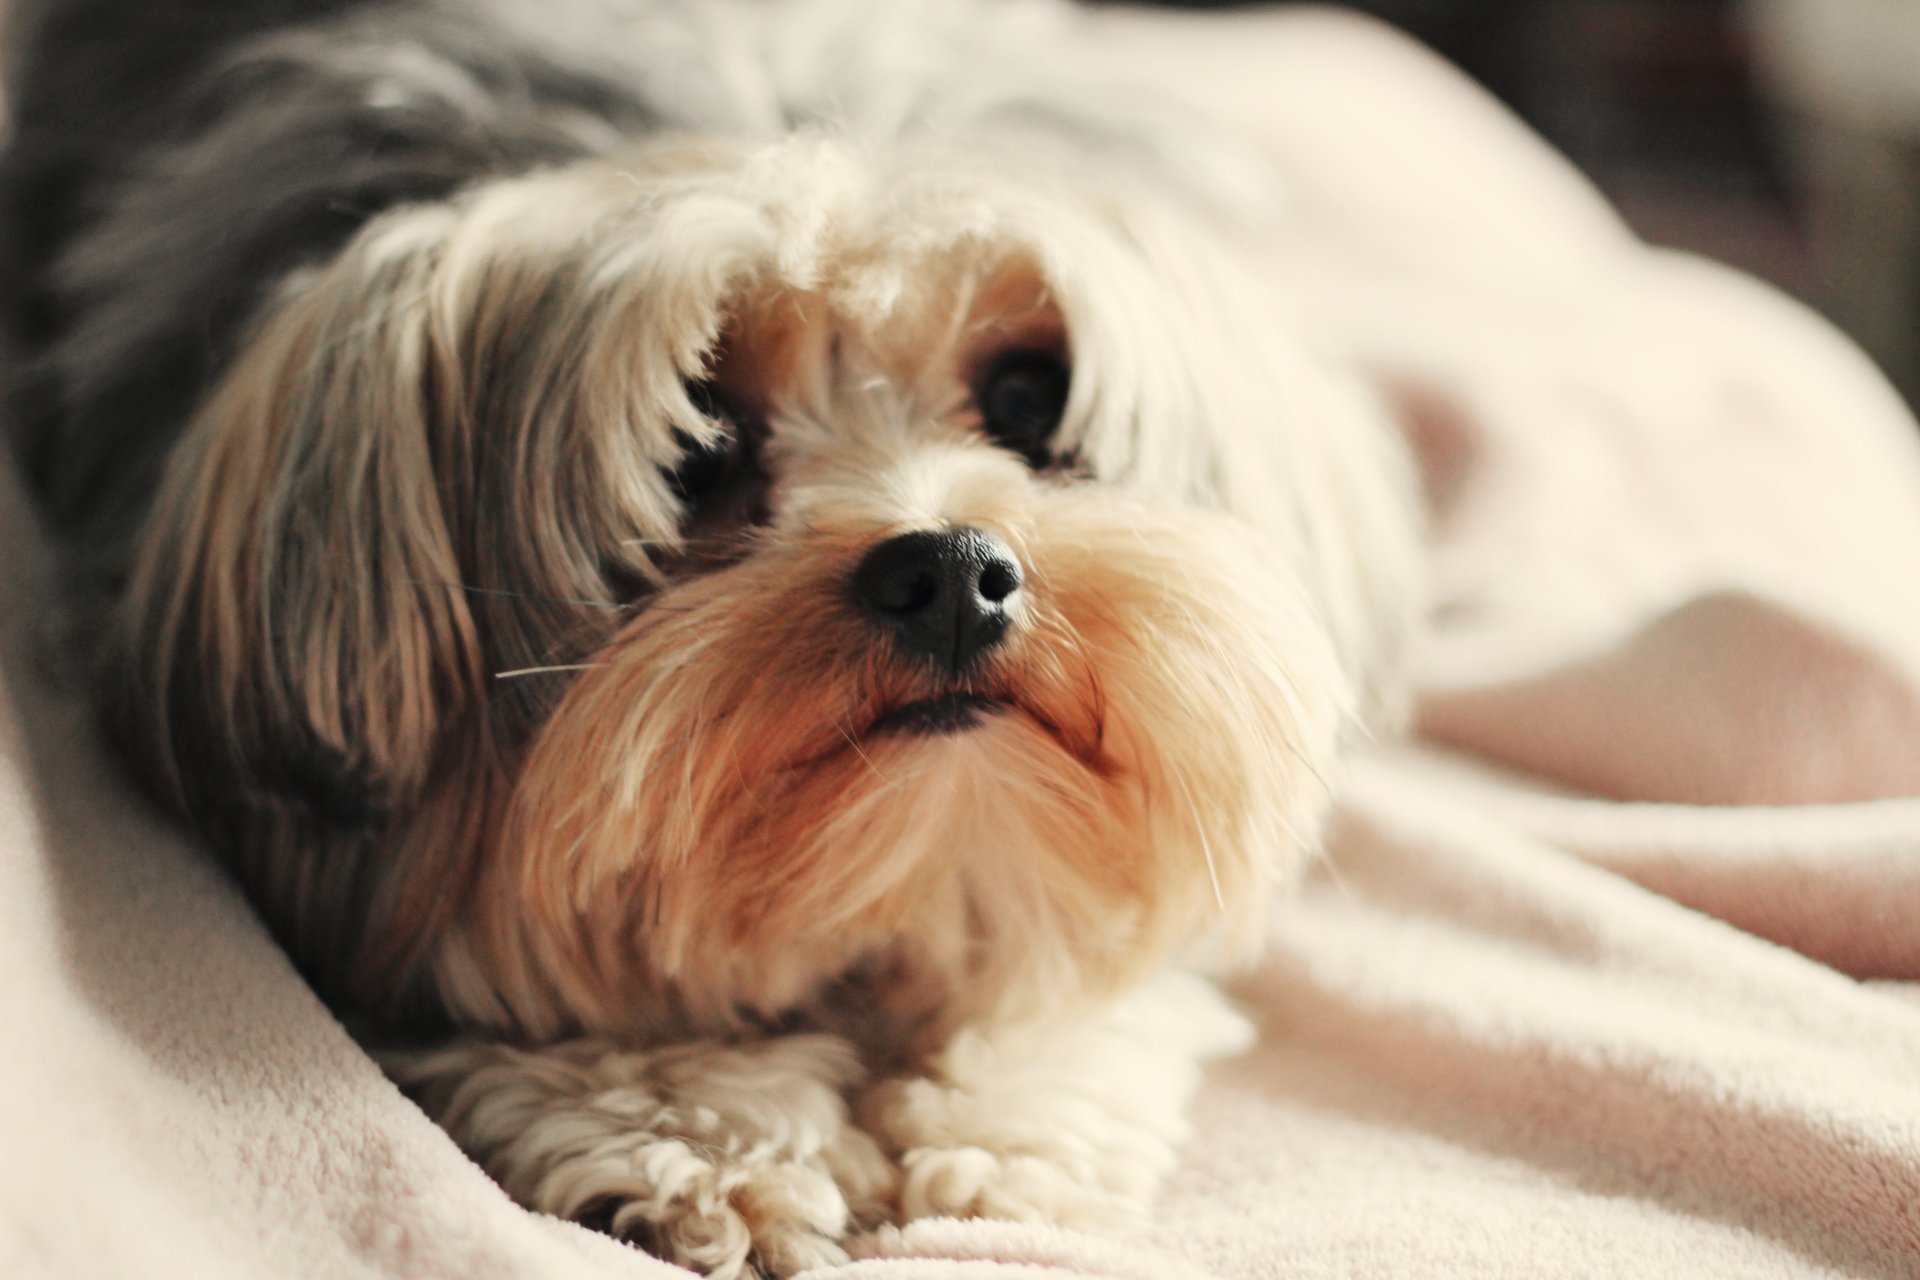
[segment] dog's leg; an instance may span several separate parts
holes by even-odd
[[[898,1159],[903,1174],[898,1203],[903,1220],[944,1214],[1100,1226],[1144,1208],[1174,1160],[1174,1147],[1187,1133],[1185,1113],[1203,1059],[1246,1047],[1252,1030],[1209,984],[1186,974],[1168,974],[1117,1003],[1072,1019],[964,1029],[925,1064],[923,1074],[885,1079],[866,1089],[855,1103],[858,1120]]]
[[[798,1035],[739,1045],[697,1043],[640,1051],[588,1039],[530,1050],[470,1040],[427,1054],[386,1054],[385,1066],[515,1199],[536,1210],[587,1223],[722,1280],[766,1274],[781,1276],[846,1259],[837,1240],[884,1214],[896,1175],[871,1138],[848,1123],[845,1094],[864,1074],[852,1047],[834,1036]]]

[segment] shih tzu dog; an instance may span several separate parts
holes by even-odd
[[[592,1224],[716,1276],[789,1273],[835,1259],[858,1229],[933,1214],[1095,1222],[1143,1203],[1170,1164],[1198,1063],[1249,1034],[1201,976],[1250,953],[1273,892],[1312,849],[1343,746],[1390,695],[1415,592],[1414,506],[1392,432],[1347,377],[1310,359],[1238,256],[1259,185],[1241,150],[1075,54],[1074,14],[1047,4],[784,0],[50,0],[18,10],[4,194],[20,454],[52,525],[111,596],[99,628],[99,686],[112,736],[137,774],[220,852],[310,982],[379,1045],[394,1076],[522,1204]]]

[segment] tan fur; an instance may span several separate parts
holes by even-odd
[[[1394,657],[1416,597],[1406,480],[1384,429],[1352,388],[1302,355],[1189,222],[1123,192],[1067,193],[931,148],[882,158],[822,137],[750,149],[693,139],[506,182],[376,221],[336,260],[289,290],[202,414],[172,470],[121,621],[122,715],[184,807],[221,832],[295,954],[329,993],[380,1019],[426,1002],[469,1032],[534,1046],[589,1034],[609,1054],[691,1039],[723,1046],[802,1025],[844,1031],[871,1067],[916,1060],[983,1028],[1085,1024],[1169,964],[1218,964],[1258,944],[1268,896],[1313,849],[1343,741],[1392,696]],[[1012,704],[970,732],[932,739],[873,732],[886,710],[946,690],[893,658],[846,596],[855,563],[888,535],[969,525],[1001,537],[1025,571],[1009,637],[966,685]],[[686,385],[709,376],[764,424],[765,524],[684,520],[665,479],[684,438],[713,438]],[[981,435],[971,385],[999,352],[1034,345],[1070,355],[1074,379],[1054,472],[1035,473]],[[451,1123],[516,1193],[567,1173],[530,1172],[457,1076],[478,1061],[457,1054],[426,1073]],[[953,1170],[897,1107],[872,1122],[921,1165]],[[993,1198],[939,1191],[909,1168],[912,1211],[992,1211]],[[675,1257],[741,1270],[752,1229],[711,1256],[687,1242]],[[1065,1200],[1057,1161],[1033,1183],[1035,1212]],[[823,1209],[806,1231],[835,1236],[845,1207]],[[579,1213],[587,1202],[541,1190],[531,1202]]]
[[[503,995],[504,1028],[555,1033],[545,1009],[563,1005],[583,1028],[605,1033],[633,1024],[667,987],[703,1032],[792,1007],[864,955],[901,948],[949,979],[955,1018],[996,1011],[1000,1002],[1103,995],[1165,961],[1178,943],[1220,930],[1244,944],[1287,851],[1310,839],[1325,794],[1312,766],[1337,733],[1339,670],[1291,586],[1247,553],[1241,528],[1217,518],[1030,486],[1015,462],[979,450],[980,491],[1025,497],[1018,519],[951,503],[846,530],[817,527],[734,567],[669,590],[596,657],[534,743],[496,859],[484,900],[515,905],[510,915],[477,921],[466,959],[495,967],[484,986]],[[1027,615],[1014,642],[974,682],[1022,708],[956,740],[931,743],[869,734],[882,709],[931,692],[883,665],[842,596],[853,552],[890,530],[944,520],[1000,531],[1032,567]],[[1106,549],[1136,539],[1142,544],[1119,558]]]

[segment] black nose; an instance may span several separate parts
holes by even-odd
[[[964,528],[945,531],[923,531],[896,536],[870,549],[856,570],[851,584],[855,602],[891,633],[904,652],[931,660],[950,675],[964,675],[982,655],[1002,639],[1009,625],[1008,604],[1022,584],[1022,572],[1010,548],[998,538],[979,529]]]

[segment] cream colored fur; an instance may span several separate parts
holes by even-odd
[[[1206,983],[1169,972],[1117,1000],[1070,1017],[963,1029],[911,1073],[872,1079],[847,1040],[814,1033],[735,1044],[699,1041],[648,1052],[593,1038],[528,1050],[476,1042],[428,1054],[388,1054],[387,1068],[419,1095],[443,1126],[519,1201],[542,1212],[594,1222],[721,1280],[764,1272],[783,1276],[846,1259],[839,1242],[855,1226],[952,1215],[1105,1227],[1146,1207],[1187,1129],[1184,1113],[1204,1059],[1247,1046],[1252,1030]]]
[[[838,1241],[863,1222],[946,1213],[1090,1222],[1143,1203],[1169,1164],[1198,1061],[1245,1038],[1208,987],[1169,970],[1219,968],[1259,945],[1271,897],[1312,854],[1345,744],[1389,704],[1417,575],[1406,478],[1387,429],[1348,380],[1301,353],[1195,215],[1127,180],[1055,182],[1018,149],[876,148],[823,133],[756,147],[693,137],[505,182],[374,222],[338,259],[294,285],[208,407],[173,472],[128,610],[155,688],[177,681],[183,635],[224,722],[268,734],[295,725],[381,777],[394,815],[353,904],[283,828],[249,847],[260,895],[366,1005],[425,990],[465,1037],[441,1054],[393,1060],[431,1112],[525,1204],[598,1223],[717,1276],[788,1272],[841,1257]],[[1023,569],[1006,638],[963,685],[1007,708],[968,732],[926,738],[877,730],[888,710],[948,687],[892,655],[845,597],[860,557],[900,532],[963,526],[993,533]],[[1048,468],[1034,470],[984,435],[972,387],[999,353],[1035,347],[1070,359],[1073,385]],[[693,383],[714,385],[753,420],[759,517],[684,510],[665,479],[684,447],[730,429],[700,410]]]

